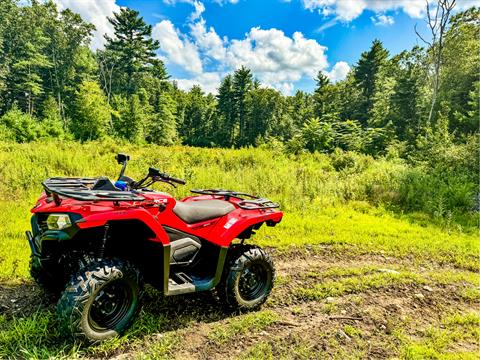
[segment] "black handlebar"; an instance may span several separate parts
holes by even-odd
[[[165,173],[160,172],[158,169],[151,167],[149,169],[149,175],[153,178],[159,178],[159,179],[167,182],[171,182],[183,185],[187,184],[185,183],[187,182],[183,179],[172,177]]]
[[[129,185],[131,189],[142,189],[147,187],[151,185],[156,181],[162,181],[170,184],[175,187],[174,183],[185,185],[186,181],[183,179],[172,177],[165,173],[160,172],[157,168],[150,167],[147,176],[138,182],[132,181]],[[121,153],[115,157],[118,163],[122,165],[122,169],[120,173],[119,180],[121,180],[124,175],[125,170],[127,163],[130,158],[128,155]]]
[[[187,182],[183,179],[172,177],[168,177],[168,180],[172,182],[179,183],[177,184],[185,185],[186,183]]]

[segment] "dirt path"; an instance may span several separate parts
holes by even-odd
[[[314,277],[309,279],[308,275],[334,272],[343,268],[345,274],[350,269],[378,268],[380,273],[395,274],[399,271],[387,267],[392,265],[393,261],[385,261],[381,257],[376,259],[365,259],[330,262],[328,258],[312,258],[307,261],[295,259],[278,263],[277,272],[281,280],[264,309],[278,315],[278,320],[271,325],[257,331],[248,331],[222,343],[212,341],[209,335],[213,328],[200,323],[183,336],[195,340],[191,342],[187,342],[180,353],[175,354],[178,359],[186,358],[197,359],[223,359],[265,356],[308,359],[313,358],[338,357],[376,358],[381,359],[398,356],[402,347],[396,332],[403,332],[414,338],[421,338],[424,331],[433,325],[441,327],[444,317],[449,314],[459,314],[471,311],[480,312],[479,303],[466,302],[457,295],[465,283],[440,284],[432,282],[427,284],[414,282],[394,284],[390,286],[361,290],[352,289],[338,296],[327,296],[317,300],[302,299],[295,295],[295,290],[316,285],[321,279]],[[343,280],[356,279],[365,275],[343,275],[333,276],[340,286]],[[478,340],[465,345],[465,350],[480,351]],[[230,319],[219,321],[224,326],[229,326]],[[414,269],[421,274],[425,269]]]
[[[450,326],[458,326],[453,331],[468,333],[464,320],[452,325],[449,317],[474,313],[478,317],[480,310],[479,298],[469,298],[463,295],[466,291],[478,291],[477,274],[445,267],[433,263],[422,266],[410,262],[380,255],[355,257],[327,256],[276,256],[277,282],[270,299],[260,311],[246,314],[231,314],[224,312],[212,292],[177,298],[161,299],[153,289],[147,294],[143,311],[127,341],[114,349],[93,348],[85,353],[86,357],[123,359],[140,358],[216,359],[249,358],[279,358],[302,359],[333,357],[340,358],[367,358],[378,359],[407,356],[409,351],[421,351],[423,345],[439,352],[476,352],[480,350],[477,338],[466,336],[450,341]],[[34,285],[26,283],[16,287],[3,287],[0,292],[0,312],[8,318],[15,316],[28,316],[39,309],[52,310],[53,306]],[[446,339],[438,347],[432,332],[442,334]]]

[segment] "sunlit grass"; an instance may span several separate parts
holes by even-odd
[[[215,326],[208,335],[209,340],[216,343],[225,343],[250,332],[258,332],[265,329],[279,320],[279,316],[274,312],[267,310],[235,317],[231,319],[225,324]]]
[[[77,144],[52,142],[35,144],[0,144],[0,262],[0,283],[15,286],[29,280],[28,265],[30,252],[24,233],[29,227],[30,210],[41,191],[41,181],[50,176],[89,176],[106,175],[114,179],[120,170],[113,157],[119,151],[128,152],[133,157],[126,172],[134,178],[140,178],[151,165],[188,180],[188,186],[175,189],[157,186],[159,190],[167,191],[178,197],[189,195],[189,188],[224,188],[244,191],[268,197],[281,203],[285,215],[283,221],[274,228],[262,227],[251,241],[289,257],[297,253],[322,256],[325,251],[351,258],[361,255],[398,259],[399,264],[390,266],[392,272],[382,271],[380,266],[372,264],[359,267],[337,266],[308,272],[298,278],[305,283],[292,289],[292,293],[286,295],[296,301],[313,301],[350,294],[357,294],[405,284],[437,286],[454,284],[457,297],[468,304],[478,303],[480,281],[478,276],[480,243],[474,216],[467,214],[457,214],[463,221],[432,219],[429,215],[417,213],[404,214],[392,205],[398,194],[399,175],[408,169],[401,161],[376,160],[362,155],[351,155],[352,167],[336,171],[331,158],[323,154],[303,155],[293,158],[275,152],[258,149],[204,149],[181,147],[134,146],[126,144],[104,143]],[[107,357],[128,350],[134,359],[170,359],[181,346],[185,329],[190,329],[195,322],[208,322],[207,341],[225,347],[237,336],[259,333],[273,325],[280,319],[277,313],[269,310],[237,316],[224,320],[225,315],[216,312],[195,314],[191,311],[176,313],[171,304],[167,314],[162,310],[166,306],[158,294],[152,291],[141,315],[126,335],[89,348],[83,348],[57,334],[53,311],[40,310],[21,317],[0,317],[0,358],[58,358]],[[405,358],[446,357],[451,349],[461,357],[469,358],[471,352],[451,347],[459,330],[471,334],[472,320],[461,323],[462,318],[455,323],[444,323],[445,329],[432,330],[418,342],[406,337],[402,343],[401,353]],[[306,359],[319,354],[308,343],[299,338],[286,345],[281,339],[273,338],[250,346],[241,354],[241,358],[279,358],[295,354]],[[331,340],[340,357],[363,357],[365,349],[361,347],[359,329],[343,327],[343,331],[359,342],[359,352],[347,353],[335,339]],[[277,289],[290,289],[291,275],[278,278]],[[327,303],[321,311],[326,314],[334,313],[340,309],[337,303]],[[427,262],[442,266],[441,270],[417,270]],[[471,335],[462,340],[473,342]],[[416,268],[408,269],[406,264],[411,264]]]
[[[413,339],[402,333],[397,336],[404,342],[401,351],[402,357],[406,359],[473,359],[478,359],[480,347],[480,314],[476,313],[468,313],[464,314],[454,314],[443,319],[441,327],[431,326],[423,331],[420,340],[418,335]],[[466,341],[471,344],[469,348],[461,348]]]

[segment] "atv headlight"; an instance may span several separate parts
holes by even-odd
[[[47,219],[46,223],[49,230],[61,230],[71,226],[71,222],[70,218],[68,214],[50,214]]]

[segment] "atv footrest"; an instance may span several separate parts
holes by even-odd
[[[172,278],[169,279],[168,288],[168,295],[172,295],[183,294],[197,291],[193,281],[189,276],[184,273],[174,273]]]

